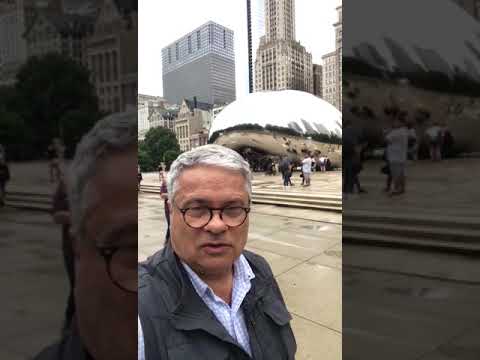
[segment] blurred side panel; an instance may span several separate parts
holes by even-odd
[[[130,359],[136,356],[137,272],[137,110],[137,2],[126,0],[1,0],[0,5],[0,245],[3,268],[0,279],[3,290],[0,317],[3,325],[0,334],[0,359]]]
[[[480,172],[480,5],[479,1],[428,0],[422,1],[365,0],[344,2],[343,64],[343,354],[345,359],[473,359],[479,357],[480,315],[476,309],[480,296],[479,266],[480,258],[480,223],[478,219],[480,194],[476,174]]]

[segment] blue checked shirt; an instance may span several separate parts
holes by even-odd
[[[182,262],[195,290],[200,297],[235,341],[251,356],[250,341],[242,309],[240,307],[244,299],[251,287],[251,281],[255,276],[247,261],[243,255],[241,255],[234,263],[233,289],[232,290],[231,305],[229,305],[220,298],[214,294],[210,287],[186,264]]]
[[[210,287],[186,264],[182,263],[196,292],[224,327],[232,338],[251,356],[249,336],[242,309],[240,307],[244,299],[251,287],[251,281],[255,276],[244,255],[241,255],[234,263],[234,272],[231,305],[229,305],[220,298],[214,294]],[[145,360],[143,335],[140,320],[138,320],[138,360]]]

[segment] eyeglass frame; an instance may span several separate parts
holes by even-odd
[[[239,227],[244,224],[251,210],[251,207],[235,206],[219,208],[212,208],[204,206],[181,208],[174,202],[173,203],[176,208],[182,213],[182,217],[185,224],[191,228],[196,229],[200,229],[206,226],[210,223],[214,216],[213,211],[219,211],[219,216],[222,221],[230,228],[235,228]],[[210,217],[208,221],[203,225],[198,227],[194,227],[189,224],[185,219],[185,215],[187,211],[196,208],[203,208],[208,209],[210,213]],[[223,219],[222,216],[224,209],[228,208],[240,208],[244,210],[245,216],[243,220],[240,224],[233,226],[226,224]]]
[[[116,252],[122,248],[123,247],[113,246],[97,246],[97,250],[99,253],[103,258],[105,262],[107,273],[112,283],[120,289],[128,293],[138,293],[138,287],[136,290],[132,290],[128,289],[120,284],[113,276],[111,270],[111,263],[112,259]]]

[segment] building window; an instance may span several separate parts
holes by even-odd
[[[171,48],[168,48],[168,61],[170,65],[171,63]]]
[[[177,43],[175,44],[176,50],[175,48],[176,54],[176,60],[179,60],[179,43]]]
[[[113,53],[112,51],[112,55],[113,71],[113,80],[116,81],[118,80],[118,75],[117,58],[117,53],[115,50]]]
[[[223,29],[223,47],[226,48],[226,42],[227,44],[226,37],[226,29]]]
[[[196,34],[197,34],[197,49],[200,49],[201,47],[201,35],[199,29]]]
[[[192,52],[192,47],[191,36],[188,36],[188,53],[191,54]]]
[[[208,42],[210,44],[214,43],[213,42],[213,25],[211,24],[209,24],[208,31],[209,29]]]
[[[111,70],[110,59],[110,55],[111,54],[107,53],[105,55],[105,65],[106,77],[106,81],[109,82],[110,80]]]

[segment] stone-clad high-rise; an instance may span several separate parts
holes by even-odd
[[[265,36],[262,36],[257,52],[255,64],[255,90],[257,91],[295,89],[313,93],[313,74],[312,57],[300,43],[295,38],[295,0],[265,0]]]

